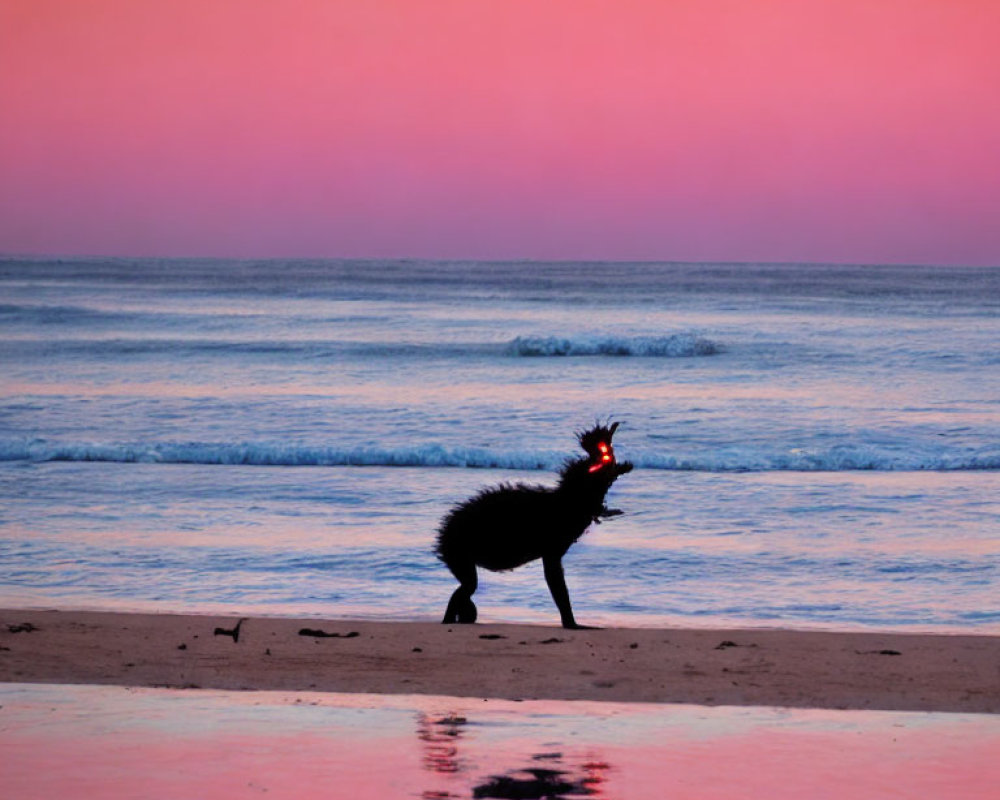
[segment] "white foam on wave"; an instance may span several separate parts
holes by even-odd
[[[158,463],[270,466],[363,466],[439,468],[443,467],[549,471],[559,468],[567,454],[543,451],[497,452],[482,448],[451,447],[429,444],[395,448],[368,446],[338,447],[266,443],[65,443],[25,440],[0,442],[0,461],[49,462],[53,461],[86,462]],[[900,453],[858,443],[825,449],[777,451],[719,450],[693,456],[654,452],[629,453],[636,468],[654,470],[720,472],[757,471],[843,471],[1000,470],[1000,451],[987,449],[958,455],[950,451]]]
[[[390,449],[370,446],[336,447],[265,443],[69,443],[35,442],[0,442],[0,461],[46,461],[197,464],[216,465],[288,466],[379,466],[402,467],[456,467],[525,470],[547,470],[562,462],[557,455],[534,452],[496,453],[480,448],[446,447],[434,444]]]
[[[626,356],[649,357],[688,357],[713,355],[721,351],[715,342],[693,333],[678,333],[666,336],[638,336],[634,337],[602,336],[576,337],[572,338],[519,336],[507,344],[507,353],[511,355],[534,357],[559,356]]]

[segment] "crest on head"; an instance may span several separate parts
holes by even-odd
[[[619,424],[618,422],[612,422],[609,426],[599,425],[578,434],[578,439],[581,446],[587,453],[591,462],[589,472],[595,472],[606,466],[615,464],[615,458],[612,443],[612,438]]]

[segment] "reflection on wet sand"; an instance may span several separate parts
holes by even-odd
[[[434,773],[447,775],[459,772],[461,767],[458,757],[458,744],[463,734],[467,719],[454,713],[438,717],[421,712],[417,716],[417,737],[423,744],[423,762],[426,769]]]
[[[515,800],[521,798],[551,798],[557,800],[563,798],[590,797],[601,798],[606,797],[602,790],[605,779],[603,774],[609,767],[605,762],[587,761],[579,766],[579,772],[573,769],[568,770],[531,767],[527,767],[508,774],[491,776],[487,782],[473,787],[473,798],[499,798],[503,800]]]
[[[607,781],[608,763],[590,755],[579,758],[565,755],[562,751],[544,751],[531,754],[529,764],[514,763],[501,774],[480,775],[474,760],[461,755],[461,746],[471,724],[467,718],[456,713],[434,714],[419,712],[417,716],[417,735],[423,747],[423,763],[426,770],[440,776],[452,776],[454,785],[449,787],[425,789],[420,796],[425,800],[446,800],[469,796],[460,792],[471,788],[473,798],[494,798],[498,800],[524,800],[533,798],[557,800],[586,797],[599,799],[606,797],[602,788]]]
[[[118,687],[0,684],[0,762],[4,797],[33,800],[86,795],[89,800],[130,797],[154,800],[182,797],[229,800],[266,796],[272,800],[327,800],[331,798],[412,797],[433,800],[484,798],[498,800],[758,800],[842,800],[886,800],[898,797],[947,797],[951,800],[978,800],[995,795],[1000,776],[1000,715],[805,710],[753,707],[738,708],[572,701],[498,701],[466,698],[312,693],[139,690]]]

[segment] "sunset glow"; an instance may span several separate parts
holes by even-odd
[[[0,0],[0,252],[152,255],[841,261],[992,264],[1000,262],[1000,228],[995,224],[1000,194],[1000,56],[995,45],[1000,8],[985,0],[681,2],[571,0],[482,2],[296,0],[292,3],[181,0],[163,4],[114,0]]]

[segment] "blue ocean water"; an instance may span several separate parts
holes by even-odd
[[[608,417],[622,421],[616,449],[638,467],[614,486],[610,502],[628,513],[594,527],[566,556],[567,577],[578,619],[598,625],[763,625],[999,632],[1000,621],[1000,269],[811,265],[29,259],[5,257],[0,269],[0,605],[431,619],[439,617],[455,582],[431,552],[436,525],[448,508],[484,485],[509,480],[546,483],[575,446],[574,431]],[[482,577],[477,599],[483,621],[558,621],[538,565]]]

